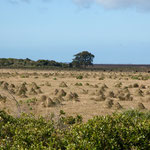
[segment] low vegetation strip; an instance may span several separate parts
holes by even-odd
[[[37,60],[32,60],[28,58],[24,59],[6,58],[0,58],[0,69],[29,69],[48,70],[71,70],[83,70],[108,71],[113,71],[122,72],[126,71],[131,72],[146,72],[150,73],[150,65],[148,64],[143,65],[133,64],[135,65],[129,64],[93,64],[94,55],[87,51],[83,51],[79,53],[74,55],[74,60],[73,58],[72,62],[64,63],[62,62],[58,62],[54,60],[48,60],[40,59],[36,61]],[[135,79],[136,78],[140,79],[141,78],[135,77],[132,78]]]
[[[44,149],[77,150],[83,150],[87,149],[91,150],[110,149],[120,150],[125,149],[145,149],[150,149],[150,112],[145,113],[131,110],[121,113],[115,113],[111,115],[103,116],[97,116],[85,123],[82,122],[82,116],[71,117],[73,116],[65,116],[64,112],[60,110],[60,117],[58,121],[54,121],[53,117],[50,118],[52,119],[46,120],[42,117],[36,118],[32,115],[28,115],[24,114],[19,118],[15,118],[9,115],[3,111],[0,111],[0,149],[4,150],[9,149],[15,150],[34,149]]]

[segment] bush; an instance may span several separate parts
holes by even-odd
[[[71,116],[66,117],[64,112],[60,114],[61,123],[64,124],[63,128],[57,128],[56,123],[52,120],[46,121],[44,118],[40,117],[36,119],[33,115],[27,115],[23,114],[20,118],[15,118],[7,114],[3,111],[0,111],[0,149],[4,150],[7,149],[13,149],[17,150],[24,149],[58,149],[67,150],[72,149],[83,150],[87,149],[91,150],[110,149],[118,150],[125,149],[131,150],[132,149],[150,149],[150,112],[144,113],[137,111],[128,111],[121,113],[116,113],[112,115],[104,116],[97,116],[90,120],[86,123],[82,123],[82,116],[76,116],[75,118]]]
[[[75,83],[75,86],[82,86],[82,83]]]
[[[75,78],[77,79],[83,79],[83,77],[84,76],[80,75]]]

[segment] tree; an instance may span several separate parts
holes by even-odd
[[[37,62],[37,66],[47,66],[49,63],[49,61],[47,60],[38,60]]]
[[[84,67],[85,68],[90,65],[93,65],[93,60],[95,56],[89,52],[87,51],[83,51],[73,56],[75,57],[72,62],[72,63],[74,67]]]

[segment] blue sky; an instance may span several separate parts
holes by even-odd
[[[94,63],[100,63],[107,64],[111,63],[116,64],[150,64],[150,1],[146,0],[135,0],[131,3],[132,0],[119,0],[123,2],[121,3],[117,0],[45,0],[0,0],[0,58],[28,58],[36,60],[39,59],[44,59],[55,60],[61,62],[68,62],[72,61],[73,55],[84,50],[87,50],[95,55]]]

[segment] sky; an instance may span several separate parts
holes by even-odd
[[[71,62],[75,54],[82,51],[88,51],[95,55],[94,63],[103,64],[150,64],[150,0],[0,0],[0,58],[29,58],[35,60],[42,59],[55,60],[59,62]]]

